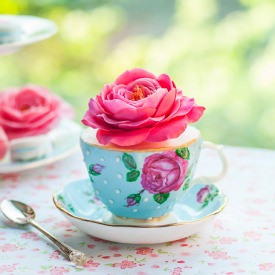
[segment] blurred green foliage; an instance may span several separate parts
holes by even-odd
[[[1,0],[0,14],[27,14],[51,19],[58,25],[59,33],[52,38],[27,47],[12,55],[0,56],[0,89],[12,86],[21,86],[27,83],[43,85],[62,96],[75,107],[78,122],[86,110],[89,99],[99,93],[104,83],[112,82],[123,70],[139,67],[147,69],[156,74],[169,73],[177,86],[182,88],[185,95],[195,98],[198,104],[206,106],[207,110],[203,118],[196,125],[202,132],[204,138],[219,143],[242,146],[275,148],[275,133],[274,129],[275,113],[275,0],[269,0],[198,0],[170,1],[162,0],[118,1],[34,0],[25,1]]]

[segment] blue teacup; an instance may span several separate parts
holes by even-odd
[[[84,130],[81,136],[81,147],[90,180],[96,195],[112,214],[119,218],[146,220],[158,219],[166,216],[173,211],[174,205],[187,193],[190,186],[198,182],[206,182],[213,183],[221,179],[224,175],[227,169],[227,164],[221,147],[211,143],[203,142],[199,130],[193,127],[188,127],[186,131],[178,138],[163,142],[145,143],[138,146],[132,147],[104,146],[98,143],[96,137],[96,130],[90,128]],[[223,166],[221,173],[215,177],[202,177],[198,179],[193,179],[202,146],[216,150],[222,162]]]

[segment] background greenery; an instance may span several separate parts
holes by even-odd
[[[89,99],[99,93],[103,84],[111,82],[123,71],[135,67],[142,67],[151,71],[157,75],[161,73],[168,73],[187,96],[194,97],[198,104],[206,106],[207,110],[203,118],[196,125],[202,132],[204,138],[215,142],[232,145],[269,148],[275,149],[275,98],[274,94],[275,82],[275,0],[269,0],[161,0],[118,1],[99,0],[95,1],[81,0],[31,0],[27,1],[1,0],[0,14],[26,14],[38,16],[53,20],[59,28],[58,34],[49,39],[27,47],[12,55],[0,56],[0,89],[32,83],[46,86],[73,104],[79,121],[86,110]]]

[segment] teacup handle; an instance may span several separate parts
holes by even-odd
[[[209,149],[216,151],[220,159],[222,166],[221,172],[216,176],[202,176],[198,177],[193,180],[192,181],[192,185],[196,183],[214,183],[220,180],[226,175],[228,168],[228,162],[223,151],[223,146],[221,145],[217,145],[213,143],[207,141],[203,141],[202,145],[202,149],[206,148]]]

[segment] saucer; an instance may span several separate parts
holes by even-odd
[[[227,203],[227,198],[215,185],[198,183],[192,186],[185,196],[176,205],[173,212],[162,220],[144,221],[140,223],[121,218],[114,217],[98,199],[95,195],[91,184],[88,179],[82,179],[67,184],[64,188],[53,195],[54,204],[69,221],[82,231],[95,237],[115,242],[123,243],[142,244],[147,244],[160,243],[172,241],[187,237],[199,231],[202,227],[211,222],[213,218],[223,210]],[[203,190],[212,190],[206,194]]]
[[[0,15],[0,20],[6,22],[11,25],[18,26],[18,32],[20,35],[15,36],[13,40],[9,42],[1,43],[0,46],[0,54],[6,54],[11,53],[26,45],[34,43],[48,38],[53,35],[57,32],[57,27],[52,21],[45,19],[33,16],[4,15]]]
[[[60,122],[59,126],[54,129],[47,134],[39,136],[35,136],[16,140],[17,143],[11,144],[10,147],[12,147],[7,157],[4,161],[0,162],[0,174],[18,173],[50,164],[65,158],[75,152],[79,147],[79,136],[81,131],[81,127],[73,121],[65,120]],[[32,158],[21,161],[13,160],[11,157],[12,154],[26,156],[26,157],[35,156],[35,158],[31,159]],[[44,152],[45,148],[50,150]],[[41,151],[43,154],[40,155]]]

